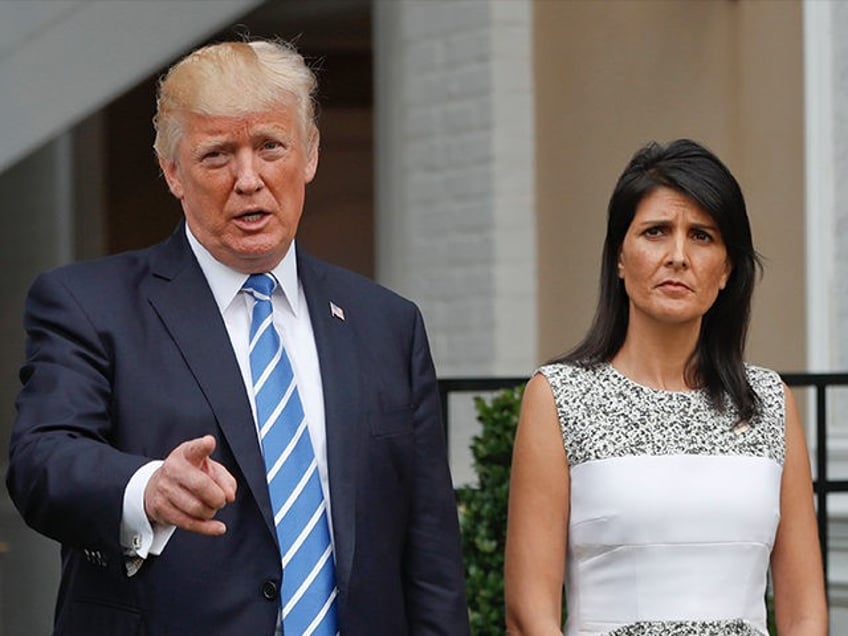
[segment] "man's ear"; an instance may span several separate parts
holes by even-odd
[[[181,200],[183,197],[183,189],[176,162],[171,160],[168,160],[160,156],[159,159],[159,164],[166,181],[171,192],[177,199]]]
[[[316,126],[314,127],[307,145],[307,151],[304,178],[305,183],[309,183],[314,179],[317,169],[319,154],[319,148],[320,134]]]

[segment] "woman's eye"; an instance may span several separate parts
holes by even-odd
[[[645,230],[644,234],[649,237],[661,236],[664,230],[661,226],[655,226],[649,228]]]
[[[693,238],[698,241],[708,242],[712,240],[712,236],[708,233],[703,231],[694,231],[693,234]]]

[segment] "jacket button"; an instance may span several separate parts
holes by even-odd
[[[278,597],[278,586],[274,581],[270,580],[266,580],[262,585],[262,594],[264,598],[270,601],[275,601]]]

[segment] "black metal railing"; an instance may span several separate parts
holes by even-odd
[[[831,480],[828,476],[828,437],[827,433],[828,411],[827,389],[835,387],[848,387],[848,373],[780,373],[783,379],[790,387],[802,387],[814,390],[815,417],[813,447],[815,454],[815,477],[813,485],[815,493],[819,535],[826,581],[828,570],[828,494],[848,492],[848,480]],[[449,395],[455,393],[491,392],[524,384],[528,377],[506,377],[468,378],[447,378],[439,380],[439,387],[443,420],[447,432],[449,425]]]
[[[815,472],[814,487],[816,501],[819,536],[821,546],[826,582],[828,573],[829,542],[828,535],[828,494],[848,492],[848,480],[831,480],[828,476],[828,436],[827,432],[828,410],[827,389],[833,387],[848,386],[848,373],[781,373],[782,378],[790,387],[814,388],[815,419],[814,428]]]

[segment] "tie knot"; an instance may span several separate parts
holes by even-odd
[[[258,300],[269,300],[273,291],[278,283],[271,273],[263,273],[261,274],[252,274],[243,285],[242,289],[253,296]]]

